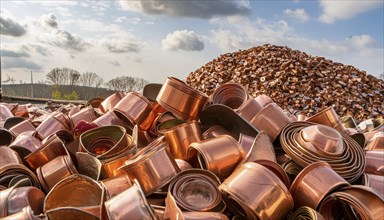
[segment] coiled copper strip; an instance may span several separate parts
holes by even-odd
[[[181,172],[175,176],[169,185],[168,191],[174,197],[177,204],[182,210],[191,211],[199,211],[203,212],[210,211],[222,211],[225,207],[222,201],[221,192],[217,189],[220,184],[220,180],[211,172],[206,170],[196,169],[190,169]]]
[[[320,111],[316,114],[312,116],[307,119],[307,122],[311,122],[325,125],[329,126],[343,133],[347,132],[344,126],[341,122],[332,105]]]
[[[172,77],[168,77],[158,94],[156,100],[162,107],[171,112],[175,115],[185,120],[196,120],[199,116],[201,111],[208,101],[208,97],[204,94],[197,90],[187,85],[182,81],[176,78]]]
[[[351,183],[355,181],[359,178],[363,171],[365,164],[364,153],[361,147],[354,140],[344,133],[340,133],[342,137],[344,148],[341,155],[337,157],[332,157],[326,154],[321,153],[321,151],[314,151],[303,146],[297,141],[297,137],[299,133],[302,129],[317,124],[306,122],[294,122],[287,125],[282,131],[280,138],[280,142],[285,152],[297,163],[302,167],[306,167],[314,162],[320,161],[324,161],[328,163],[338,174]]]
[[[288,217],[288,220],[325,220],[323,216],[315,210],[307,206],[303,206],[299,208],[293,213],[293,214]]]
[[[118,117],[126,122],[131,129],[136,124],[143,130],[148,130],[155,119],[157,115],[153,110],[153,106],[151,102],[139,93],[135,92],[130,92],[112,109]]]
[[[225,201],[228,208],[233,212],[243,218],[252,219],[283,219],[293,207],[293,199],[283,182],[272,172],[263,166],[259,164],[251,162],[247,162],[233,172],[219,187],[219,188],[224,194]]]
[[[329,220],[338,219],[341,217],[345,217],[347,219],[384,219],[384,214],[383,210],[384,206],[384,196],[369,187],[353,185],[342,189],[327,196],[322,202],[319,209],[320,214],[324,216],[325,219],[331,219]]]
[[[215,104],[222,104],[227,106],[231,108],[235,111],[236,111],[242,107],[248,99],[249,97],[247,90],[240,84],[232,82],[228,82],[224,84],[223,84],[218,88],[216,89],[212,95],[212,103]]]
[[[324,162],[315,162],[303,169],[298,175],[295,179],[290,188],[290,192],[293,196],[295,207],[298,208],[302,206],[307,206],[316,210],[317,210],[319,205],[323,198],[333,191],[338,189],[344,186],[348,186],[350,184],[346,181],[334,171],[331,168],[328,163]]]

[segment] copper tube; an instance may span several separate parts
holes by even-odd
[[[58,156],[63,155],[67,155],[69,154],[65,147],[65,146],[61,140],[59,139],[57,135],[53,135],[47,139],[38,149],[28,155],[24,158],[27,163],[32,170],[34,171],[39,167],[47,163],[52,160]]]
[[[0,138],[1,136],[0,142],[0,146],[9,146],[12,142],[14,138],[10,132],[6,129],[2,128],[0,128]]]
[[[105,113],[113,109],[119,101],[125,97],[125,93],[123,92],[117,92],[104,99],[101,103],[99,107],[100,110]]]
[[[384,186],[383,188],[384,182],[384,176],[380,175],[379,175],[364,173],[362,179],[362,184],[366,186],[370,187],[379,192],[383,195],[384,195]]]
[[[322,202],[319,209],[320,214],[324,216],[325,219],[339,219],[340,217],[344,217],[348,219],[384,219],[384,214],[383,210],[384,202],[384,196],[376,191],[368,187],[364,186],[352,185],[354,186],[345,187],[327,196]]]
[[[295,207],[298,208],[302,206],[307,206],[317,210],[319,205],[323,198],[327,196],[331,192],[340,188],[344,186],[348,186],[350,184],[346,181],[334,171],[328,163],[324,162],[317,162],[308,166],[301,171],[295,179],[291,186],[290,191],[293,197],[295,203]]]
[[[117,169],[122,170],[127,173],[131,180],[137,179],[141,186],[145,195],[149,195],[158,189],[162,187],[171,181],[172,177],[176,175],[180,171],[172,155],[166,150],[166,146],[163,144],[154,147],[151,149],[145,149],[137,154],[132,159],[127,161],[125,165]]]
[[[221,126],[230,132],[231,136],[238,140],[241,133],[250,136],[254,137],[258,134],[258,129],[248,122],[227,106],[218,104],[213,104],[204,109],[200,116],[200,121],[204,129],[206,129],[216,125]]]
[[[142,190],[136,181],[133,186],[112,198],[105,202],[105,206],[109,219],[123,220],[126,219],[157,219],[157,215],[156,215],[151,207],[148,203]]]
[[[278,177],[265,167],[259,164],[251,162],[247,162],[233,172],[219,187],[223,194],[227,206],[231,211],[233,213],[244,219],[283,219],[293,207],[293,200],[288,190],[284,184]]]
[[[224,179],[230,175],[235,168],[238,163],[243,159],[245,155],[243,150],[240,144],[232,137],[228,135],[223,135],[218,137],[198,142],[192,143],[189,147],[188,153],[192,155],[196,155],[202,169],[206,169],[212,172],[217,175],[220,179]]]
[[[113,111],[108,111],[103,115],[99,117],[98,118],[93,120],[93,124],[94,123],[101,127],[102,126],[114,125],[125,126],[124,121],[123,121],[119,118],[117,116]]]
[[[239,166],[243,163],[248,162],[253,162],[257,160],[267,160],[271,161],[276,162],[276,159],[274,147],[265,131],[262,131],[252,140],[251,147],[248,151],[243,150],[247,152],[245,158],[239,163],[238,167]]]
[[[254,117],[250,122],[252,124],[257,128],[260,130],[264,130],[268,135],[270,138],[272,142],[277,138],[284,126],[291,122],[290,118],[286,115],[280,107],[275,103],[270,103],[261,110]]]
[[[300,219],[311,220],[325,220],[323,216],[315,210],[307,206],[303,206],[299,208],[290,216],[289,216],[288,220],[296,220]]]
[[[128,175],[124,173],[117,176],[111,177],[100,181],[100,184],[104,187],[106,194],[106,199],[108,200],[124,191],[132,186],[132,184],[130,180]]]
[[[44,212],[48,214],[48,211],[57,209],[58,208],[77,208],[90,213],[100,218],[102,214],[102,207],[104,199],[104,189],[94,180],[86,176],[78,174],[74,174],[57,183],[51,190],[47,195],[44,202]],[[66,219],[66,215],[62,215],[60,219]]]
[[[37,132],[35,131],[27,131],[18,135],[15,139],[9,146],[10,148],[14,150],[19,154],[21,158],[23,158],[32,152],[36,151],[42,144],[41,142],[37,137]]]
[[[0,121],[5,121],[6,119],[14,116],[10,109],[5,105],[2,103],[0,103]]]
[[[195,121],[193,122],[189,122],[178,125],[172,128],[165,132],[164,136],[168,144],[170,150],[175,159],[181,159],[190,162],[196,156],[192,154],[188,154],[188,149],[190,144],[201,141],[203,139],[199,123]]]
[[[28,186],[30,187],[13,187],[6,189],[8,190],[1,191],[0,196],[0,218],[17,213],[25,207],[30,206],[33,212],[38,215],[43,211],[44,194],[39,188]]]
[[[231,135],[231,133],[224,128],[224,127],[216,125],[214,125],[205,130],[203,134],[202,135],[204,139],[208,139],[217,137],[221,135]],[[240,132],[240,136],[242,135]]]
[[[373,174],[380,175],[384,176],[384,159],[383,161],[384,155],[384,150],[368,150],[370,151],[365,151],[365,157],[366,163],[365,167],[364,172],[367,173]]]
[[[39,132],[38,133],[41,140],[61,130],[71,130],[72,125],[68,117],[62,113],[59,113],[55,112],[51,114],[35,129]]]
[[[92,106],[88,106],[88,107],[82,109],[77,113],[75,114],[70,117],[71,120],[73,125],[76,126],[77,123],[81,120],[83,120],[87,122],[91,122],[96,119],[98,118],[94,109]]]
[[[211,211],[215,211],[219,212],[224,210],[225,207],[222,201],[222,197],[218,187],[221,183],[217,176],[211,172],[207,170],[195,169],[190,169],[181,172],[175,176],[169,185],[168,192],[174,197],[175,201],[179,207],[183,210],[190,211],[198,211],[202,212]]]
[[[45,192],[49,192],[53,187],[53,186],[61,180],[73,174],[77,174],[78,173],[69,155],[65,155],[63,156],[59,156],[40,167],[36,169],[37,176],[41,185],[45,191]]]
[[[182,81],[176,78],[169,76],[161,88],[156,99],[156,100],[162,107],[171,112],[175,115],[185,120],[197,120],[203,108],[206,104],[208,100],[207,96],[199,91],[187,85]]]
[[[329,107],[324,109],[320,111],[316,114],[307,119],[308,122],[311,122],[326,125],[336,129],[337,130],[341,132],[346,132],[345,128],[341,122],[332,105]]]
[[[20,134],[27,131],[36,131],[35,127],[27,120],[25,120],[15,125],[8,130],[16,137]]]
[[[240,84],[232,82],[228,82],[224,84],[223,84],[213,92],[212,96],[212,100],[213,104],[222,104],[227,106],[231,108],[235,111],[236,111],[242,107],[248,99],[248,93],[246,89]]]
[[[113,110],[118,117],[126,122],[131,129],[136,123],[143,130],[148,130],[150,127],[156,116],[156,113],[153,112],[153,105],[148,99],[136,92],[130,92],[121,100],[116,105]]]

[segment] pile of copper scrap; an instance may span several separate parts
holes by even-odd
[[[341,116],[351,115],[358,120],[384,115],[384,92],[384,81],[348,65],[344,65],[321,57],[312,56],[300,51],[285,47],[266,44],[262,46],[254,47],[247,50],[241,50],[231,53],[224,54],[190,73],[186,80],[187,84],[209,95],[213,93],[221,84],[231,81],[247,86],[251,96],[256,97],[262,94],[269,96],[280,106],[291,111],[299,111],[308,116],[316,113],[327,106],[334,105],[336,113]]]
[[[33,220],[80,219],[116,220],[121,219],[215,219],[219,220],[236,219],[384,219],[384,121],[381,117],[368,119],[356,125],[353,117],[340,118],[333,106],[329,106],[308,117],[302,114],[292,114],[263,93],[254,99],[247,88],[237,83],[230,82],[220,86],[209,96],[189,86],[184,82],[171,76],[163,84],[149,84],[140,92],[116,93],[104,99],[92,99],[85,105],[63,105],[57,108],[44,110],[30,104],[0,103],[0,218]]]

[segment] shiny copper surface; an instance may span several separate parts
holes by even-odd
[[[9,146],[13,140],[14,138],[10,132],[6,129],[2,128],[0,128],[0,138],[1,136],[0,142],[0,146]]]
[[[22,117],[18,117],[14,116],[16,117],[11,117],[7,118],[4,122],[3,127],[9,130],[9,129],[18,124],[27,120],[27,119]]]
[[[171,118],[165,121],[159,122],[154,129],[155,131],[155,133],[164,135],[166,132],[170,130],[174,127],[180,125],[187,122],[184,122],[186,121],[179,119],[175,118]],[[169,117],[171,117],[170,115]],[[160,120],[162,120],[161,118]]]
[[[384,176],[380,175],[371,174],[365,173],[364,175],[363,173],[362,184],[364,185],[372,188],[377,191],[383,195],[384,195]]]
[[[252,137],[244,134],[240,134],[238,142],[239,142],[243,149],[245,154],[247,155],[251,149],[252,146],[255,139],[255,137]]]
[[[331,194],[324,199],[321,204],[319,210],[320,214],[324,216],[325,219],[338,219],[342,218],[351,219],[384,219],[384,214],[383,210],[384,206],[384,195],[381,194],[374,190],[369,187],[364,186],[352,185],[354,186],[345,187]]]
[[[228,135],[223,135],[216,138],[208,139],[203,141],[192,143],[189,147],[189,154],[196,155],[200,165],[202,169],[206,169],[212,172],[217,175],[220,179],[224,179],[230,175],[233,171],[238,163],[243,159],[245,155],[243,150],[240,144],[232,137]]]
[[[264,108],[266,106],[271,103],[273,103],[273,100],[268,96],[264,94],[260,94],[262,95],[258,95],[255,99],[260,106]]]
[[[162,107],[171,112],[175,115],[185,120],[196,120],[199,116],[201,111],[208,101],[208,97],[204,94],[193,88],[188,86],[182,81],[176,78],[169,76],[161,88],[156,99],[156,100]]]
[[[30,131],[34,131],[36,130],[34,126],[27,120],[25,120],[15,125],[8,130],[16,137],[20,134],[24,132]]]
[[[303,206],[299,208],[290,216],[289,216],[288,220],[325,220],[323,216],[315,210],[307,206]]]
[[[368,144],[367,144],[365,149],[368,150],[384,150],[384,132],[378,132],[371,138],[373,139],[369,140]]]
[[[331,166],[325,162],[315,162],[303,169],[298,175],[295,179],[290,188],[290,192],[292,195],[295,203],[295,207],[298,208],[302,206],[307,206],[317,210],[319,205],[323,198],[333,191],[338,189],[344,186],[348,186],[350,184],[342,178],[342,177],[332,170]]]
[[[224,84],[223,84],[218,88],[216,89],[212,95],[212,100],[213,104],[222,104],[227,106],[231,108],[236,111],[237,110],[243,106],[248,98],[248,93],[246,89],[240,84],[232,82],[228,82]]]
[[[346,130],[345,128],[341,122],[333,107],[334,106],[331,106],[326,108],[321,111],[307,119],[308,122],[311,122],[326,125],[331,127],[341,132],[346,132]]]
[[[334,129],[328,126],[322,125],[312,125],[314,126],[309,126],[301,130],[299,138],[303,139],[304,144],[308,144],[311,145],[312,149],[316,151],[316,150],[320,150],[323,154],[331,154],[340,155],[345,149],[342,138],[341,134]]]
[[[73,174],[77,174],[78,173],[69,155],[65,155],[63,156],[59,156],[40,167],[36,169],[37,176],[38,178],[40,183],[45,191],[45,192],[49,192],[53,187],[53,186],[61,180]]]
[[[100,160],[102,164],[102,173],[104,177],[109,177],[107,178],[113,177],[124,174],[124,172],[123,171],[118,169],[119,167],[123,166],[128,159],[132,158],[133,154],[131,153],[122,153],[112,158],[109,158],[105,160]],[[129,152],[131,151],[126,151]]]
[[[10,109],[5,105],[2,103],[0,103],[0,121],[5,121],[6,119],[14,116]]]
[[[116,125],[123,126],[124,128],[124,122],[119,118],[117,116],[113,111],[108,111],[103,115],[94,120],[93,119],[93,124],[94,123],[101,127],[101,126]]]
[[[199,212],[214,211],[218,212],[223,211],[225,207],[222,201],[222,197],[218,187],[221,183],[217,176],[211,172],[206,170],[196,169],[190,169],[181,172],[175,176],[169,185],[168,192],[174,197],[175,201],[179,207],[183,210],[188,211],[201,211]]]
[[[59,113],[55,112],[51,114],[43,121],[41,123],[36,129],[38,132],[40,139],[44,139],[60,130],[71,130],[72,124],[71,126],[71,122],[68,117],[62,113]]]
[[[132,186],[132,182],[130,180],[128,175],[126,174],[120,174],[120,175],[105,179],[99,182],[104,187],[106,194],[106,199],[108,200],[124,191]]]
[[[149,195],[158,189],[162,187],[171,181],[172,177],[176,175],[180,171],[172,155],[166,150],[166,146],[162,144],[149,149],[144,149],[144,151],[137,153],[135,158],[127,161],[125,165],[119,168],[118,170],[122,170],[127,173],[132,182],[135,178],[139,182],[145,195]]]
[[[249,121],[251,121],[254,116],[260,111],[262,110],[262,106],[253,98],[248,98],[243,104],[236,112],[246,120]]]
[[[30,116],[28,114],[28,107],[29,105],[27,104],[23,104],[25,105],[18,105],[16,110],[14,114],[15,116],[20,117],[26,117]]]
[[[123,220],[126,219],[149,219],[147,220],[157,219],[157,216],[147,201],[142,190],[141,189],[139,184],[135,182],[133,186],[112,198],[105,202],[105,206],[109,219]]]
[[[77,113],[71,116],[70,118],[72,122],[72,123],[75,127],[77,123],[81,120],[88,121],[86,122],[91,122],[96,119],[98,118],[98,116],[95,111],[93,107],[92,106],[88,106],[88,107],[82,109]]]
[[[160,90],[161,90],[162,84],[154,83],[148,83],[150,84],[145,85],[142,93],[144,97],[145,97],[149,100],[153,102],[154,101],[156,101],[156,97],[157,97]]]
[[[339,154],[325,152],[305,143],[300,133],[305,128],[316,125],[316,124],[308,122],[292,122],[283,129],[280,138],[280,143],[285,152],[298,164],[302,167],[306,167],[314,162],[321,161],[327,162],[332,168],[338,174],[349,182],[352,183],[358,179],[363,172],[365,165],[364,153],[360,145],[345,133],[341,133],[343,144],[343,150],[338,149]],[[332,137],[336,137],[333,134]]]
[[[77,169],[80,175],[81,174],[87,176],[97,181],[100,179],[102,170],[102,163],[95,157],[83,152],[76,152],[76,158],[78,165]]]
[[[384,150],[367,150],[369,151],[365,151],[365,158],[366,162],[364,172],[367,173],[373,174],[380,175],[384,176]]]
[[[193,167],[186,161],[179,159],[175,159],[175,161],[181,172],[182,171],[189,169],[192,169]]]
[[[219,187],[224,196],[227,207],[235,214],[244,219],[283,219],[293,207],[293,200],[288,190],[284,184],[275,174],[263,166],[259,164],[251,162],[247,162],[233,172]]]
[[[66,150],[65,146],[61,140],[59,139],[57,135],[52,135],[52,136],[48,138],[42,146],[41,146],[36,150],[28,155],[24,158],[27,163],[32,170],[34,171],[39,167],[47,163],[52,160],[58,156],[63,155],[68,155],[68,151]]]
[[[243,163],[248,162],[253,162],[257,160],[267,160],[271,161],[276,162],[276,159],[274,147],[265,131],[261,131],[253,140],[251,147],[246,154],[246,155],[242,161],[240,162],[238,166],[239,166]]]
[[[223,127],[218,125],[214,125],[205,130],[202,135],[204,139],[208,139],[217,137],[221,135],[230,135],[232,134]],[[242,135],[240,132],[240,136]]]
[[[257,163],[265,167],[274,173],[284,184],[287,188],[290,188],[291,182],[287,174],[281,165],[273,161],[267,160],[254,160],[256,161],[251,161]]]
[[[32,152],[36,150],[42,145],[41,141],[37,138],[37,132],[35,131],[27,131],[18,135],[15,139],[9,146],[9,147],[17,152],[21,158],[23,158]]]
[[[46,211],[46,214],[49,220],[55,220],[68,219],[75,220],[79,219],[84,220],[100,220],[100,217],[89,211],[74,207],[61,207],[57,208]]]
[[[119,101],[125,97],[125,93],[123,92],[117,92],[104,99],[101,103],[99,107],[100,110],[105,113],[110,110],[112,110]]]
[[[271,139],[271,141],[273,141],[277,138],[284,126],[288,124],[291,120],[276,103],[270,103],[261,110],[254,117],[250,122],[252,124],[257,128],[260,130],[264,130],[268,135]]]
[[[153,111],[153,105],[148,99],[136,92],[130,92],[121,100],[116,105],[113,110],[118,117],[128,123],[128,126],[132,128],[136,123],[143,130],[148,130],[150,127],[156,116],[156,115]]]
[[[170,129],[166,132],[165,132],[164,136],[167,142],[171,152],[175,159],[181,159],[189,162],[196,156],[192,154],[188,154],[188,149],[190,144],[194,142],[198,142],[203,139],[201,129],[200,131],[200,126],[198,122],[194,121],[195,122],[189,122],[175,126]]]
[[[33,211],[30,206],[26,206],[28,207],[25,207],[20,211],[16,213],[3,218],[1,219],[4,220],[35,220],[39,220],[40,218],[34,215]]]

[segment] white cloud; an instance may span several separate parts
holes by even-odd
[[[166,50],[175,51],[179,50],[190,51],[200,51],[204,49],[204,44],[199,38],[193,31],[183,30],[178,30],[171,33],[169,33],[166,37],[166,38],[162,40],[162,48]]]
[[[64,49],[68,49],[74,51],[82,52],[89,48],[91,45],[83,39],[66,31],[62,30],[58,30],[56,31],[40,35],[37,39],[41,42],[50,44]]]
[[[141,43],[135,39],[135,37],[128,33],[124,32],[119,32],[121,33],[116,33],[108,35],[98,41],[98,44],[103,48],[111,52],[116,53],[130,53],[128,52],[138,53],[144,45],[145,44]]]
[[[58,26],[58,24],[56,20],[56,16],[52,13],[48,13],[50,14],[42,15],[41,20],[43,25],[49,27],[53,28],[57,28]]]
[[[375,8],[382,7],[384,1],[380,0],[354,1],[353,0],[349,1],[338,1],[320,0],[320,5],[322,9],[322,12],[319,18],[320,21],[322,22],[331,24],[340,19],[344,20],[352,18],[359,14],[364,13]]]
[[[26,27],[21,24],[14,19],[6,16],[4,12],[2,11],[1,10],[0,19],[0,34],[14,37],[19,37],[24,35],[27,31]]]
[[[7,58],[3,59],[3,63],[2,68],[7,69],[17,68],[21,68],[29,70],[35,70],[39,71],[43,69],[42,66],[34,62],[26,60],[25,58],[20,58],[20,57],[18,58]]]
[[[78,19],[80,20],[76,20],[74,23],[79,26],[81,30],[85,31],[102,32],[109,32],[113,33],[120,32],[123,30],[122,27],[116,24],[109,24],[98,21],[94,19],[90,19],[86,20]]]
[[[294,19],[302,23],[303,23],[309,20],[310,18],[310,17],[305,10],[306,9],[300,8],[293,10],[292,9],[288,9],[284,10],[284,14],[289,17]]]
[[[243,15],[249,14],[251,10],[250,9],[248,1],[230,1],[222,0],[200,1],[180,0],[176,1],[162,0],[129,1],[124,0],[120,0],[119,3],[123,10],[134,11],[140,12],[144,14],[155,15],[165,15],[173,17],[190,17],[206,19],[218,16]]]

